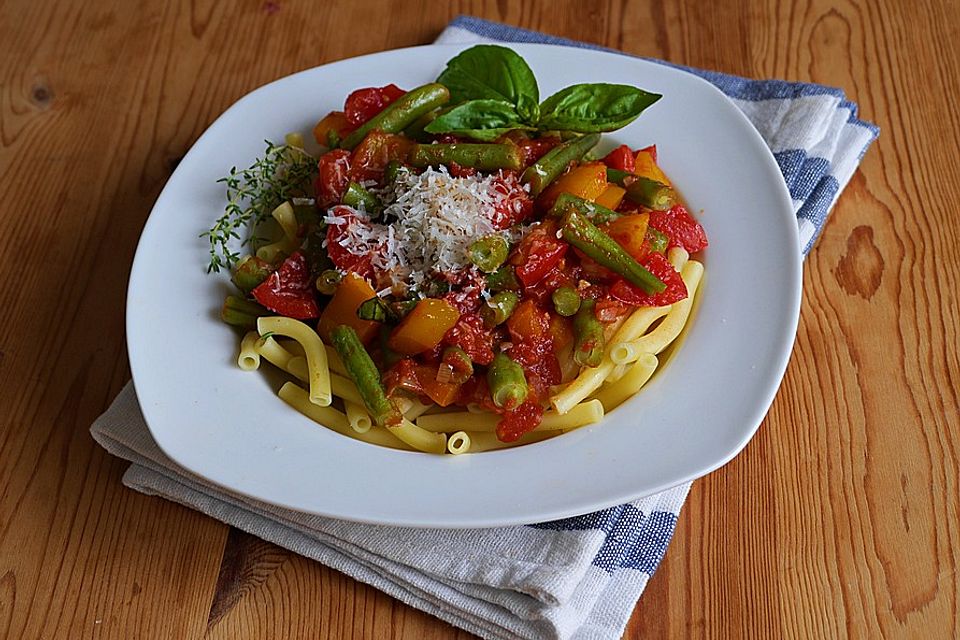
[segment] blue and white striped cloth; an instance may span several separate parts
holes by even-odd
[[[160,451],[144,423],[132,386],[128,384],[105,414],[91,428],[92,435],[108,452],[132,462],[122,481],[135,490],[173,500],[369,583],[402,601],[485,638],[608,639],[620,636],[645,586],[664,555],[689,485],[604,511],[548,523],[488,530],[426,530],[363,525],[285,510],[234,495],[179,468]],[[794,200],[805,251],[809,249],[822,228],[831,207],[879,130],[856,118],[856,105],[846,100],[840,90],[809,84],[751,80],[688,68],[716,85],[740,105],[775,153]],[[463,16],[453,21],[437,40],[446,44],[489,41],[542,42],[582,47],[587,45]]]

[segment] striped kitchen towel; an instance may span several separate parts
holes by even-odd
[[[486,530],[431,530],[364,525],[290,511],[234,495],[178,467],[160,451],[144,423],[132,385],[128,384],[105,414],[90,428],[93,436],[108,452],[132,462],[122,481],[135,490],[173,500],[367,582],[402,601],[485,638],[619,638],[645,586],[665,553],[689,485],[599,512],[552,522]],[[810,84],[750,80],[688,68],[718,86],[740,106],[773,150],[794,200],[803,247],[808,250],[822,228],[830,208],[878,132],[875,126],[856,119],[856,108],[839,90]],[[463,16],[453,21],[438,39],[439,43],[512,42],[541,42],[584,47],[588,45]]]

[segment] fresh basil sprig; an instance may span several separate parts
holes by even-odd
[[[511,49],[494,45],[478,45],[462,52],[450,60],[437,80],[450,90],[453,104],[461,103],[433,121],[424,129],[430,133],[450,133],[484,141],[492,141],[514,129],[576,132],[583,133],[612,131],[626,126],[663,96],[627,85],[599,83],[574,85],[563,89],[539,104],[539,90],[534,74],[522,57]]]

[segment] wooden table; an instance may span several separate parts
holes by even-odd
[[[709,3],[605,2],[586,10],[573,1],[535,3],[346,2],[162,2],[9,0],[0,5],[0,308],[4,313],[0,360],[0,636],[11,638],[267,638],[453,638],[467,635],[338,573],[181,507],[127,490],[119,482],[126,465],[95,446],[86,429],[130,377],[124,349],[124,290],[136,242],[152,204],[180,158],[210,122],[241,95],[277,77],[339,58],[429,42],[461,11],[684,64],[757,77],[779,77],[841,86],[884,131],[846,190],[806,266],[803,308],[796,347],[783,386],[757,436],[734,462],[694,484],[670,551],[636,610],[626,637],[960,637],[957,570],[960,545],[960,422],[958,418],[958,291],[960,284],[959,48],[960,4],[887,0],[784,2],[758,0],[724,8]]]

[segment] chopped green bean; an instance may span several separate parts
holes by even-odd
[[[509,250],[508,243],[502,236],[496,235],[490,235],[481,238],[472,243],[469,250],[470,259],[472,263],[485,273],[493,273],[501,266],[508,256]]]
[[[331,331],[331,341],[359,392],[366,407],[377,424],[383,426],[394,426],[399,424],[402,418],[400,412],[387,396],[380,379],[380,373],[353,328],[347,325],[339,325]]]
[[[384,179],[387,184],[392,184],[396,182],[401,168],[403,167],[402,163],[397,160],[390,160],[384,170]]]
[[[385,322],[392,318],[392,313],[387,304],[380,298],[375,296],[360,304],[357,309],[356,314],[359,319],[380,322]]]
[[[591,299],[587,299],[582,301],[574,318],[573,325],[575,339],[574,346],[574,360],[579,366],[595,367],[599,366],[603,358],[605,346],[603,326],[595,314],[596,301]]]
[[[614,240],[595,226],[582,214],[572,209],[565,214],[561,228],[563,238],[599,264],[622,276],[627,280],[648,293],[657,293],[664,290],[667,285],[641,265]]]
[[[250,329],[255,329],[258,317],[266,316],[271,314],[268,310],[256,302],[232,295],[228,295],[221,310],[220,318],[226,323],[235,326]]]
[[[341,200],[342,204],[346,205],[355,209],[362,209],[366,212],[372,214],[376,214],[380,212],[382,208],[382,204],[379,198],[378,198],[358,183],[351,181]]]
[[[462,384],[473,375],[473,366],[472,359],[462,348],[451,346],[445,349],[442,356],[442,364],[448,366],[451,374],[450,382],[457,384]]]
[[[341,142],[341,137],[339,133],[336,129],[331,129],[327,133],[326,140],[328,148],[332,150],[338,148]]]
[[[252,255],[244,258],[237,264],[230,279],[238,289],[246,295],[263,282],[270,274],[274,268],[266,261],[258,257]]]
[[[423,130],[441,114],[443,110],[434,110],[422,115],[403,130],[403,135],[411,140],[420,141],[424,141],[429,140],[430,135]]]
[[[600,133],[591,133],[563,143],[553,148],[535,163],[526,169],[522,175],[522,181],[530,186],[530,194],[536,198],[552,182],[564,172],[571,163],[579,160],[600,141]]]
[[[565,285],[555,289],[551,296],[554,307],[557,313],[562,316],[568,317],[576,314],[581,304],[581,299],[579,294],[575,288],[569,285]]]
[[[506,321],[514,311],[519,301],[519,296],[515,293],[511,291],[503,291],[492,296],[480,309],[480,315],[484,322],[489,327],[494,327]]]
[[[493,170],[502,169],[519,170],[522,165],[522,155],[518,147],[511,144],[464,143],[434,144],[415,144],[410,154],[409,163],[416,167],[421,167],[456,164],[465,167],[481,170]]]
[[[622,216],[621,214],[608,208],[598,204],[568,193],[560,193],[552,207],[547,214],[556,217],[562,217],[567,211],[575,210],[583,214],[595,224],[601,224],[612,221]]]
[[[634,173],[608,167],[606,170],[607,181],[623,187],[627,186],[631,181],[637,177]]]
[[[492,273],[487,275],[486,280],[488,289],[493,292],[508,291],[520,291],[520,284],[515,274],[514,268],[510,265],[504,265]]]
[[[378,114],[355,130],[342,140],[340,147],[352,151],[366,136],[370,131],[377,129],[385,133],[399,133],[425,114],[448,102],[450,98],[450,91],[441,84],[431,83],[412,90],[399,98],[385,108]]]
[[[626,197],[631,201],[649,208],[659,210],[669,209],[677,203],[675,191],[669,186],[644,177],[639,176],[626,187]]]
[[[333,295],[338,287],[342,278],[342,274],[338,271],[334,269],[326,269],[317,277],[315,285],[317,290],[324,295]]]
[[[498,353],[489,366],[487,372],[487,379],[493,401],[497,407],[508,410],[514,409],[525,401],[528,394],[527,383],[521,366],[503,353]]]

